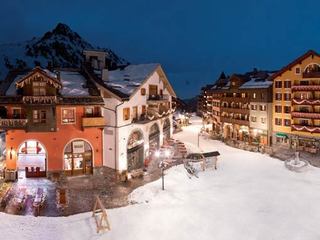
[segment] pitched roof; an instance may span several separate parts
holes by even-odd
[[[9,73],[5,81],[1,84],[0,91],[0,95],[7,96],[17,96],[17,84],[18,84],[25,80],[28,76],[32,76],[32,74],[39,71],[44,74],[51,79],[61,86],[60,93],[62,97],[89,97],[93,95],[89,92],[93,90],[88,86],[86,76],[78,69],[61,69],[57,71],[50,71],[47,69],[41,69],[38,67],[31,70],[19,71],[13,71]],[[58,78],[58,72],[60,76]]]
[[[301,63],[302,61],[310,56],[314,56],[312,55],[319,56],[320,58],[320,55],[316,52],[314,50],[310,50],[308,51],[290,63],[277,72],[272,75],[270,79],[273,80],[277,77],[281,75],[288,70],[289,70],[297,64]]]
[[[147,64],[131,64],[121,68],[114,70],[108,71],[108,80],[103,82],[102,77],[102,71],[93,71],[91,67],[88,65],[85,66],[85,70],[96,83],[104,88],[108,91],[114,96],[123,100],[127,100],[137,92],[140,88],[150,77],[153,73],[157,71],[163,78],[164,84],[172,94],[173,96],[177,96],[176,95],[172,87],[167,79],[163,70],[162,69],[160,64],[156,63],[151,63]]]

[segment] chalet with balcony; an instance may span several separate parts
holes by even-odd
[[[94,59],[95,52],[91,51],[85,51],[87,61],[85,68],[87,73],[100,91],[104,101],[103,113],[108,124],[104,129],[104,165],[119,171],[130,171],[143,168],[145,163],[152,151],[160,148],[166,140],[172,136],[173,128],[173,113],[175,110],[175,103],[174,99],[176,95],[163,70],[160,64],[149,64],[127,65],[115,70],[109,70],[105,67],[98,67],[89,59]]]
[[[103,162],[102,144],[103,130],[106,124],[100,108],[105,104],[94,84],[88,80],[87,76],[80,69],[68,69],[50,70],[37,67],[31,70],[10,72],[7,77],[0,85],[0,129],[6,132],[6,168],[11,169],[17,169],[22,172],[26,170],[26,175],[39,176],[47,176],[55,172],[59,173],[63,172],[68,175],[92,174],[95,168],[101,167]]]
[[[283,68],[278,72],[274,74],[272,78],[274,82],[273,91],[273,113],[274,117],[273,130],[273,135],[275,143],[284,145],[291,148],[295,148],[300,151],[303,150],[315,153],[319,151],[320,129],[320,55],[314,51],[310,50]]]

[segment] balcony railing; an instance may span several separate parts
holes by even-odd
[[[318,126],[311,126],[301,125],[295,124],[293,125],[292,126],[292,131],[300,131],[305,132],[316,133],[320,133],[320,127]]]
[[[249,120],[239,119],[232,118],[226,117],[222,117],[221,115],[220,120],[221,118],[221,122],[225,122],[235,124],[249,126]]]
[[[57,97],[55,96],[24,96],[22,100],[24,102],[22,103],[31,104],[52,104],[57,103]]]
[[[292,91],[319,91],[320,89],[320,85],[295,85],[291,87]]]
[[[295,105],[295,104],[300,105],[319,105],[320,103],[320,99],[311,99],[313,98],[305,99],[296,98],[292,99],[292,104]]]
[[[310,73],[305,72],[302,74],[303,78],[320,78],[320,72],[308,72]]]
[[[167,116],[175,111],[174,109],[169,109],[161,111],[157,111],[152,109],[148,109],[146,113],[142,114],[139,116],[132,119],[132,123],[141,124],[143,124],[157,119],[162,118]]]
[[[3,129],[22,129],[26,127],[27,123],[27,119],[0,119],[0,128]]]
[[[155,102],[168,101],[169,101],[169,95],[148,95],[147,97],[147,101]]]
[[[291,115],[293,118],[301,118],[316,119],[320,119],[320,113],[316,113],[302,112],[292,112]]]
[[[104,117],[102,116],[98,116],[96,117],[83,117],[82,120],[82,126],[83,128],[94,127],[105,127],[106,125],[106,121]]]

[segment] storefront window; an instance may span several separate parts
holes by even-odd
[[[91,174],[92,172],[92,150],[90,145],[88,142],[81,140],[75,140],[67,145],[65,149],[64,156],[64,169],[71,172],[71,174]]]

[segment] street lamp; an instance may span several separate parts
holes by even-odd
[[[161,170],[162,186],[162,190],[164,190],[164,169],[166,165],[166,162],[164,160],[170,157],[171,153],[170,150],[167,149],[163,151],[157,150],[155,153],[155,157],[160,160],[159,167]]]

